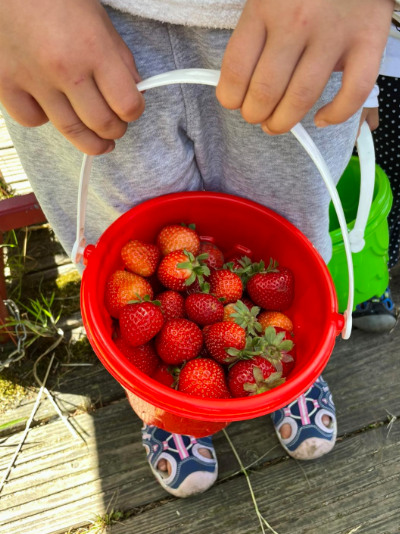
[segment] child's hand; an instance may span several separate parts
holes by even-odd
[[[143,96],[137,91],[136,84],[140,79],[131,53],[111,23],[106,13],[97,0],[11,0],[0,0],[0,99],[8,112],[16,121],[26,126],[36,126],[51,121],[60,132],[79,149],[89,154],[101,154],[114,148],[114,139],[119,138],[125,133],[127,122],[134,120],[140,116],[144,108]]]
[[[314,119],[318,126],[341,123],[349,118],[362,106],[373,87],[378,74],[381,58],[389,32],[394,0],[247,0],[238,24],[229,42],[223,59],[220,82],[217,88],[217,97],[221,104],[228,109],[240,109],[245,120],[251,123],[261,123],[266,132],[275,134],[287,132],[299,122],[318,100],[333,71],[338,70],[343,71],[343,83],[341,89],[333,101],[318,111]]]

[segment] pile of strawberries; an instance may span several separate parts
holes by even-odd
[[[290,269],[280,266],[272,258],[267,267],[263,261],[254,262],[247,256],[224,257],[223,251],[209,238],[201,238],[192,225],[169,224],[161,229],[154,244],[132,239],[122,247],[121,256],[124,268],[112,273],[105,288],[105,306],[115,321],[115,343],[122,355],[141,371],[162,383],[184,393],[197,397],[222,398],[240,397],[258,394],[284,383],[295,362],[292,321],[284,312],[292,303],[294,292],[294,277]]]

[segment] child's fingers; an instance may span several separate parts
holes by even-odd
[[[119,118],[119,117],[110,107],[98,89],[93,80],[90,79],[75,87],[65,95],[69,101],[76,115],[86,126],[100,137],[104,139],[117,139],[122,137],[126,131],[127,123]]]
[[[85,125],[76,113],[65,95],[61,92],[53,91],[47,94],[42,95],[42,99],[38,97],[37,99],[48,118],[59,132],[81,151],[90,155],[98,155],[109,151],[113,149],[115,144],[112,140],[103,139]]]
[[[260,57],[254,72],[241,109],[242,114],[246,121],[253,123],[260,123],[268,118],[279,103],[284,95],[297,64],[303,52],[304,46],[302,41],[297,39],[291,39],[288,35],[283,42],[280,35],[273,34],[268,37],[266,45]]]
[[[8,91],[3,87],[2,87],[0,99],[8,113],[15,121],[26,127],[34,127],[42,125],[49,121],[43,110],[32,96],[24,91],[11,86]]]
[[[270,133],[278,134],[287,132],[307,114],[319,99],[334,69],[337,59],[336,54],[327,52],[321,56],[319,44],[307,48],[295,69],[283,97],[269,118],[263,123],[263,127]]]
[[[216,96],[222,106],[228,109],[238,109],[242,106],[249,84],[252,74],[265,43],[265,27],[261,20],[255,18],[251,18],[244,13],[230,39],[226,48],[222,62],[220,79],[216,91]]]
[[[104,62],[94,73],[95,81],[98,88],[108,105],[113,111],[122,121],[129,122],[138,119],[144,110],[145,104],[143,95],[136,89],[136,83],[139,79],[139,75],[135,81],[132,74],[120,57],[116,57]]]
[[[372,54],[366,55],[363,46],[350,53],[344,61],[342,86],[333,101],[322,108],[316,113],[314,121],[316,125],[322,127],[331,124],[338,124],[347,120],[362,107],[374,86],[377,77],[379,72],[380,56],[376,57]]]

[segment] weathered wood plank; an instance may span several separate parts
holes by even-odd
[[[386,427],[381,427],[362,434],[357,434],[339,443],[333,452],[324,459],[302,463],[302,472],[294,459],[267,466],[250,475],[260,510],[275,530],[281,534],[344,534],[356,529],[364,534],[394,534],[400,531],[398,508],[400,501],[400,465],[399,460],[400,422],[393,426],[389,435]],[[175,500],[140,514],[112,527],[111,534],[128,534],[139,532],[150,534],[217,532],[235,534],[254,534],[260,530],[244,477],[238,477],[217,486],[195,499]]]
[[[13,144],[6,127],[4,118],[0,110],[0,150],[2,149],[9,148],[13,146]]]
[[[327,493],[323,491],[324,508],[330,513],[327,517],[332,533],[344,532],[361,524],[372,533],[379,524],[391,534],[394,520],[393,512],[398,494],[392,487],[391,475],[397,476],[396,467],[387,474],[386,465],[372,450],[384,451],[383,436],[387,429],[357,433],[372,423],[387,420],[387,411],[400,416],[398,350],[400,333],[398,329],[384,336],[371,336],[355,331],[348,342],[339,342],[324,374],[333,389],[339,418],[340,439],[333,453],[318,461],[300,465],[286,458],[279,446],[268,417],[234,424],[227,428],[246,465],[266,454],[261,461],[277,463],[272,478],[268,470],[266,479],[274,481],[270,488],[282,486],[285,490],[282,499],[290,511],[292,499],[301,503],[295,508],[300,516],[308,517],[313,526],[317,516],[321,492],[314,489],[313,500],[300,500],[298,486],[304,468],[313,489],[319,487],[312,477],[322,480],[332,471],[341,493],[335,496],[333,482]],[[33,429],[15,468],[1,503],[6,517],[13,521],[8,527],[24,534],[35,526],[35,532],[54,533],[74,517],[78,519],[71,526],[85,523],[95,514],[103,513],[111,501],[114,508],[128,510],[153,503],[158,507],[166,495],[153,478],[145,462],[140,440],[139,423],[125,400],[110,405],[91,414],[83,414],[73,418],[73,422],[83,427],[88,444],[88,456],[79,443],[75,443],[62,423],[58,421]],[[236,462],[222,433],[214,437],[220,464],[220,480],[237,470]],[[154,532],[175,532],[176,524],[172,517],[185,506],[178,502],[172,506],[171,517],[160,513],[150,525]],[[218,485],[237,504],[237,498],[248,499],[245,487],[235,479]],[[381,483],[361,483],[360,496],[351,484],[361,474],[368,476],[369,470],[384,476]],[[373,518],[364,512],[371,499],[379,500],[384,495],[388,497],[383,501],[387,507]],[[5,441],[4,467],[20,434],[15,434]],[[309,532],[294,514],[286,519],[287,525],[296,524],[296,532]],[[385,347],[379,357],[380,374],[373,379],[370,370],[378,367],[374,348],[378,346]],[[196,515],[205,514],[209,531],[212,525],[205,509],[196,500]],[[198,524],[190,516],[191,533],[200,532],[204,525]],[[252,532],[234,516],[239,533]],[[286,512],[279,508],[273,519],[279,524]],[[67,391],[82,387],[78,381],[67,386]],[[285,483],[286,464],[294,464]],[[142,518],[138,516],[134,531],[140,531]],[[242,509],[240,514],[254,519],[250,511]],[[162,521],[166,529],[157,531],[157,521]],[[343,510],[350,523],[345,523],[340,515]],[[88,459],[95,457],[96,461],[93,466]],[[94,376],[89,380],[94,384],[98,379]],[[398,463],[400,451],[396,441]],[[258,467],[257,473],[269,466]],[[338,462],[339,475],[334,474]],[[391,430],[390,440],[396,435]],[[230,529],[231,525],[225,524],[223,528]],[[343,473],[347,469],[347,479]]]
[[[10,186],[14,193],[19,195],[33,192],[26,175],[8,132],[4,119],[0,112],[0,168],[1,174],[5,183]]]
[[[145,461],[143,449],[139,439],[141,423],[131,410],[126,400],[89,414],[82,414],[75,417],[73,422],[83,433],[88,447],[75,441],[60,421],[32,429],[22,452],[3,492],[0,504],[0,524],[7,527],[7,531],[45,533],[67,530],[71,525],[87,523],[97,513],[104,513],[111,500],[117,495],[127,504],[140,486],[141,502],[151,502],[154,497],[154,482]],[[18,436],[14,435],[2,443],[2,451],[6,446],[6,453],[1,463],[4,469]],[[162,488],[157,488],[159,498],[164,496]]]
[[[59,382],[51,390],[56,401],[63,413],[68,414],[73,414],[78,411],[86,411],[91,409],[93,405],[105,405],[125,397],[124,390],[106,370],[101,364],[97,363],[90,367],[80,367],[71,371],[60,378]],[[25,427],[25,422],[29,417],[35,401],[36,394],[32,394],[29,398],[24,399],[18,407],[1,414],[0,419],[2,424],[23,419],[0,432],[0,436],[10,435],[21,430]],[[34,424],[43,423],[52,419],[56,416],[54,408],[46,396],[44,397],[34,419]]]
[[[90,415],[78,416],[74,421],[84,417],[86,422],[80,422],[80,426],[86,431],[90,457],[97,455],[100,472],[95,472],[96,468],[87,465],[88,459],[68,461],[82,454],[83,448],[72,443],[74,451],[60,447],[59,439],[71,442],[71,437],[60,422],[33,429],[27,447],[25,460],[22,453],[20,461],[24,465],[18,473],[19,463],[7,488],[18,523],[18,532],[28,532],[32,525],[24,515],[31,509],[35,524],[40,523],[43,513],[53,523],[55,514],[58,518],[62,513],[58,508],[68,511],[67,517],[71,518],[71,507],[78,506],[82,514],[82,524],[94,513],[102,513],[104,503],[108,504],[114,493],[118,492],[118,497],[114,499],[114,506],[118,509],[129,509],[163,499],[164,492],[153,479],[145,463],[139,437],[138,426],[129,423],[135,419],[126,401],[111,405]],[[284,456],[273,433],[270,421],[261,419],[231,425],[228,430],[246,464],[270,450],[263,461],[282,459]],[[224,478],[238,468],[223,435],[219,434],[215,441],[220,462],[220,477]],[[95,419],[94,431],[88,431],[90,417]],[[79,468],[77,473],[72,473],[71,466],[77,463]],[[355,474],[360,467],[352,464],[350,471]],[[49,436],[57,436],[56,444],[49,442]],[[29,497],[32,487],[35,495],[33,504]],[[5,442],[9,445],[16,440],[14,436]],[[317,462],[325,472],[323,460]],[[2,498],[3,507],[9,504]],[[62,492],[57,482],[62,482]],[[42,532],[58,532],[56,529]],[[340,443],[346,443],[347,439],[343,439]],[[27,531],[23,525],[26,520]],[[39,478],[45,482],[38,483]],[[137,478],[140,473],[140,484]],[[301,473],[299,466],[297,473]],[[101,489],[99,497],[99,483]]]
[[[9,185],[14,192],[14,194],[18,194],[18,195],[32,192],[32,189],[27,178],[19,158],[14,147],[10,147],[8,148],[4,148],[0,150],[0,167],[5,183]]]

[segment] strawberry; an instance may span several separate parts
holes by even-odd
[[[276,370],[282,372],[284,363],[289,363],[293,362],[293,358],[291,354],[294,350],[294,345],[292,340],[290,339],[291,335],[289,332],[282,330],[278,332],[274,327],[268,326],[265,330],[262,336],[256,339],[256,347],[253,346],[253,350],[257,349],[263,357],[275,366]]]
[[[210,293],[214,294],[218,298],[223,299],[224,304],[235,302],[242,297],[243,289],[242,281],[238,275],[228,269],[220,269],[212,272],[209,278],[210,289]]]
[[[157,237],[156,240],[157,245],[160,250],[162,255],[164,256],[174,251],[184,249],[196,256],[200,251],[200,238],[194,229],[189,226],[187,226],[176,224],[172,224],[162,228]]]
[[[241,397],[253,395],[265,392],[285,382],[281,375],[269,361],[260,356],[255,356],[253,359],[240,361],[234,364],[228,371],[228,387],[233,397]]]
[[[144,277],[150,277],[156,270],[160,257],[160,251],[156,245],[137,240],[130,240],[121,248],[121,258],[126,268],[130,271]]]
[[[205,262],[211,270],[214,269],[221,269],[224,264],[224,257],[223,253],[214,243],[207,241],[200,241],[200,253],[203,254],[207,253],[208,256]]]
[[[246,332],[242,327],[233,322],[223,321],[206,326],[203,330],[204,339],[206,347],[212,357],[218,362],[227,364],[232,361],[228,349],[235,349],[239,351],[244,349],[246,345]]]
[[[197,277],[201,282],[204,275],[209,275],[209,269],[204,263],[204,259],[200,255],[196,258],[189,252],[181,250],[177,250],[169,253],[161,260],[157,272],[158,279],[166,288],[178,291],[183,291],[189,286],[195,282]]]
[[[205,398],[230,398],[230,394],[227,385],[224,370],[220,364],[209,358],[197,358],[186,363],[181,370],[179,375],[178,390],[189,395]]]
[[[209,292],[209,286],[207,282],[200,283],[197,277],[194,282],[187,286],[183,292],[184,297],[186,297],[194,293],[199,293],[203,292],[203,288],[207,292]]]
[[[198,326],[193,322],[182,318],[180,319],[172,319],[166,322],[157,336],[155,341],[157,353],[164,362],[168,364],[179,364],[185,361],[195,358],[199,353],[203,345],[203,337],[202,332]]]
[[[152,343],[148,343],[134,347],[130,345],[121,337],[115,339],[115,344],[126,359],[142,372],[149,376],[153,376],[160,362],[159,358]]]
[[[230,303],[224,306],[224,316],[223,320],[225,321],[229,321],[236,322],[234,317],[231,315],[237,312],[236,306],[237,302],[235,303]],[[242,303],[246,305],[246,306],[250,311],[254,306],[254,304],[248,298],[244,297],[240,299]]]
[[[153,289],[149,282],[144,278],[136,274],[121,270],[117,270],[111,275],[106,284],[105,291],[105,307],[112,317],[119,318],[120,310],[130,301],[135,300],[139,300],[147,296],[151,299],[153,298]]]
[[[177,318],[181,318],[185,317],[184,298],[179,292],[171,290],[166,290],[156,296],[156,300],[160,302],[162,312],[163,312],[165,320]]]
[[[260,308],[256,306],[249,308],[243,301],[239,300],[233,304],[234,311],[230,315],[230,319],[245,329],[247,334],[251,334],[252,336],[256,336],[263,330],[257,319],[257,317],[260,311]]]
[[[282,329],[289,332],[293,332],[293,324],[290,318],[286,315],[281,312],[277,311],[269,311],[265,310],[258,314],[257,320],[261,324],[263,333],[268,326]]]
[[[164,318],[160,306],[150,301],[141,301],[139,302],[130,303],[123,307],[120,313],[119,323],[121,335],[127,343],[135,347],[146,343],[156,335],[161,329],[164,323]]]
[[[289,354],[285,355],[281,362],[282,368],[282,372],[281,370],[282,376],[283,378],[287,378],[289,376],[295,365],[294,351],[293,353],[293,350],[289,356]],[[277,366],[277,370],[278,368],[280,366]]]
[[[213,295],[206,293],[193,293],[187,297],[184,304],[186,313],[189,319],[198,324],[203,326],[209,324],[222,321],[224,313],[224,307],[221,301],[219,300]]]
[[[164,385],[169,387],[174,388],[180,371],[179,367],[175,367],[164,363],[161,363],[157,368],[151,377]]]
[[[236,312],[235,303],[229,303],[224,306],[224,312],[223,321],[226,321],[235,322],[235,318],[231,315]]]
[[[283,311],[290,307],[293,299],[294,291],[294,277],[292,271],[284,267],[278,267],[270,271],[266,271],[254,274],[247,283],[247,291],[252,301],[257,305],[267,310]]]

